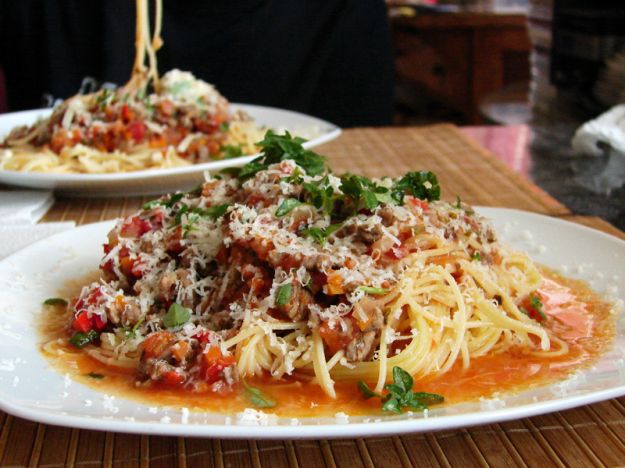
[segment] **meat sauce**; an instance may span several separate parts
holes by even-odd
[[[551,333],[568,344],[569,352],[563,356],[551,357],[530,354],[526,351],[512,349],[500,354],[481,357],[472,360],[469,369],[463,370],[460,361],[446,374],[416,380],[414,390],[443,394],[447,405],[491,396],[495,393],[512,393],[564,379],[572,372],[590,366],[606,350],[614,338],[615,326],[610,304],[605,302],[582,281],[567,279],[543,267],[544,281],[539,291],[548,319],[542,323]],[[69,344],[64,330],[51,325],[44,313],[40,331],[42,342],[63,338],[68,353],[62,359],[44,354],[60,372],[69,373],[74,379],[99,391],[153,405],[188,408],[192,410],[225,413],[235,413],[252,406],[239,386],[229,393],[193,393],[173,388],[136,386],[134,372],[106,366],[84,353],[79,353]],[[248,379],[247,383],[260,389],[277,402],[277,406],[266,411],[285,417],[331,416],[340,411],[352,415],[381,414],[379,399],[364,400],[355,382],[336,382],[337,399],[331,399],[322,392],[317,385],[297,376],[277,381],[267,377]],[[97,378],[89,377],[97,373]]]

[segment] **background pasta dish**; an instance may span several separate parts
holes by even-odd
[[[148,23],[147,0],[137,0],[136,58],[131,79],[127,84],[117,89],[103,89],[95,93],[71,97],[55,108],[51,116],[32,125],[15,128],[0,145],[0,169],[27,171],[67,173],[108,173],[180,166],[209,161],[216,158],[232,157],[256,153],[254,142],[259,140],[262,134],[250,117],[240,111],[233,111],[228,102],[213,86],[194,77],[191,73],[172,69],[162,77],[158,77],[156,53],[161,46],[160,27],[162,20],[162,8],[160,0],[156,2],[155,28],[151,37]],[[149,65],[145,66],[146,57]]]

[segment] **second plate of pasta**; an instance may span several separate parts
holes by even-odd
[[[52,189],[65,195],[74,196],[102,197],[158,194],[191,187],[202,181],[204,171],[242,165],[255,158],[254,153],[234,158],[221,159],[203,163],[183,166],[114,173],[73,173],[0,170],[0,183],[16,186],[40,189]],[[307,140],[304,146],[311,148],[337,138],[342,132],[338,126],[321,119],[293,111],[269,107],[245,104],[233,104],[233,108],[243,111],[251,117],[260,129],[271,129],[278,132],[288,131]],[[32,124],[41,118],[47,117],[52,112],[48,109],[33,110],[0,115],[0,137],[5,137],[15,126]]]

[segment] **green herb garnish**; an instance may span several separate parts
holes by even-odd
[[[52,306],[56,307],[57,306],[61,306],[65,307],[69,304],[68,303],[65,299],[61,298],[53,297],[55,298],[50,298],[46,299],[43,303],[43,305],[48,306]]]
[[[368,294],[375,295],[383,295],[388,294],[389,290],[382,288],[367,286],[360,286],[356,289],[362,291],[363,291]]]
[[[103,379],[105,376],[105,375],[93,372],[90,372],[87,374],[86,375],[94,379],[99,380]]]
[[[276,401],[272,399],[265,394],[259,389],[251,386],[243,379],[242,382],[245,392],[245,394],[248,399],[254,406],[262,408],[272,408],[276,406]]]
[[[385,384],[384,389],[389,392],[385,395],[379,394],[370,389],[364,381],[359,381],[358,386],[365,399],[377,397],[381,399],[382,403],[382,410],[390,412],[401,413],[404,409],[419,410],[427,409],[429,405],[441,403],[444,401],[444,397],[437,394],[413,391],[414,380],[410,374],[396,365],[393,369],[393,384]]]
[[[296,199],[290,198],[284,200],[276,210],[275,214],[278,218],[284,216],[297,207],[302,205],[303,203]]]
[[[298,232],[306,237],[311,237],[319,243],[323,245],[327,239],[330,235],[336,232],[343,227],[343,223],[338,223],[330,225],[326,228],[311,227]]]
[[[310,176],[322,174],[326,168],[324,157],[304,148],[301,144],[306,141],[299,137],[293,137],[288,131],[283,135],[278,135],[269,129],[265,135],[263,140],[256,144],[261,148],[262,155],[242,167],[238,173],[239,179],[246,179],[251,177],[261,170],[267,169],[269,165],[278,163],[285,160],[292,159]]]
[[[144,204],[142,208],[147,211],[151,210],[158,206],[164,206],[168,208],[172,207],[179,201],[184,197],[184,193],[179,192],[170,196],[169,198],[165,199],[158,199],[149,201]]]
[[[480,253],[481,252],[474,252],[472,256],[471,257],[473,261],[482,261],[482,257]]]
[[[275,301],[276,305],[282,306],[287,304],[291,300],[292,288],[290,282],[279,287],[276,292]]]
[[[163,318],[163,324],[168,328],[174,328],[182,325],[188,321],[191,315],[190,309],[184,307],[174,302],[169,308],[167,312]]]
[[[417,198],[430,201],[437,200],[440,198],[440,186],[434,173],[427,171],[420,171],[416,172],[410,172],[394,183],[391,189],[391,195],[398,204],[403,204],[404,194],[409,194]]]
[[[70,338],[69,342],[77,348],[81,348],[94,341],[99,335],[93,330],[88,331],[90,332],[85,333],[81,332],[77,332]]]
[[[225,121],[219,125],[219,131],[223,132],[227,132],[229,130],[230,124],[229,122]]]

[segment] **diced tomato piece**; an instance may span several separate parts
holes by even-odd
[[[124,104],[121,109],[121,112],[120,112],[122,120],[126,123],[127,123],[133,120],[134,116],[134,111],[126,104]]]
[[[106,326],[106,322],[101,319],[100,315],[94,314],[92,317],[92,322],[95,329],[99,331],[105,328]]]
[[[177,372],[173,371],[169,371],[164,373],[161,377],[160,382],[166,385],[175,386],[182,384],[185,380],[184,376]]]
[[[142,343],[143,353],[146,358],[156,358],[163,354],[167,349],[175,340],[173,333],[162,331],[150,334]]]
[[[74,329],[83,333],[86,333],[93,329],[93,324],[91,320],[86,312],[82,312],[74,318],[72,325]]]
[[[405,246],[402,245],[393,247],[384,253],[385,256],[389,258],[398,260],[404,258],[409,254],[409,251]]]
[[[172,354],[175,359],[179,362],[183,361],[187,355],[190,349],[190,345],[188,341],[180,340],[172,348]]]
[[[65,147],[71,144],[72,142],[66,130],[62,129],[55,132],[52,136],[50,142],[50,148],[53,152],[58,153]]]
[[[332,355],[343,349],[352,341],[353,337],[351,334],[347,334],[343,332],[338,324],[335,324],[334,328],[331,328],[327,322],[323,322],[320,327],[319,332],[322,338]]]
[[[219,380],[224,369],[232,365],[236,362],[233,356],[224,356],[221,352],[220,348],[216,346],[210,346],[201,356],[201,369],[200,374],[203,380],[210,384]]]
[[[545,321],[546,317],[544,312],[538,310],[533,306],[532,301],[532,296],[538,299],[540,305],[542,302],[542,298],[538,293],[534,293],[527,296],[521,303],[521,308],[524,309],[529,317],[539,322]]]
[[[139,121],[134,121],[128,125],[128,130],[133,140],[137,143],[142,141],[145,137],[146,130],[146,126],[143,122]]]
[[[200,331],[195,333],[193,337],[199,341],[200,343],[204,344],[208,342],[212,333],[211,331],[207,330],[202,330]]]
[[[125,237],[132,238],[138,238],[147,232],[151,231],[153,229],[148,221],[142,219],[138,216],[134,216],[125,219],[120,229],[120,234]]]
[[[163,100],[158,104],[158,108],[161,114],[162,114],[167,117],[172,115],[175,109],[173,102],[169,100]]]
[[[413,196],[409,195],[407,195],[406,197],[405,195],[405,200],[413,206],[418,207],[419,207],[425,212],[429,211],[429,204],[426,200],[422,200]]]
[[[338,272],[333,272],[328,275],[327,280],[326,293],[329,295],[337,295],[345,293],[343,282],[344,282],[342,275]]]

